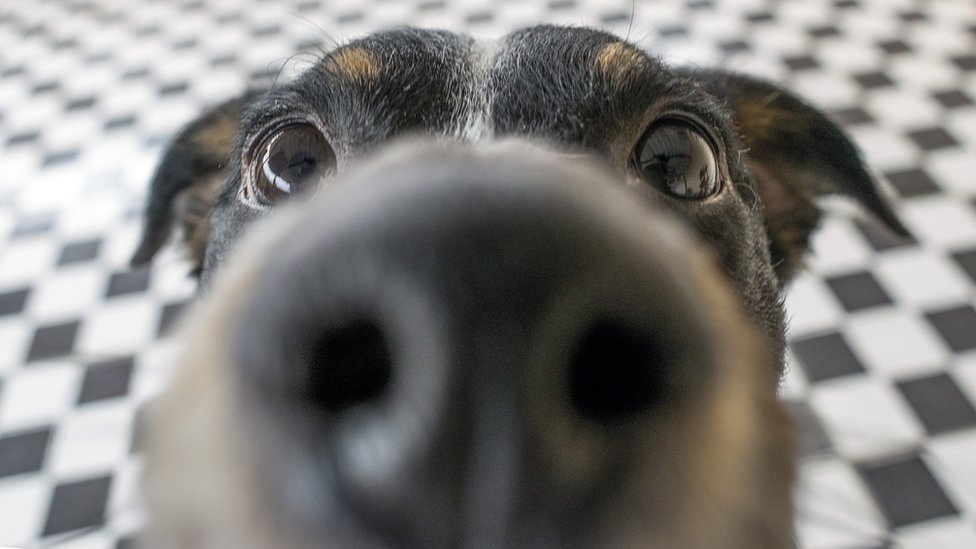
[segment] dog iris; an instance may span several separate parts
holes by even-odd
[[[259,160],[253,172],[254,190],[258,201],[267,203],[299,191],[304,187],[315,182],[335,169],[336,161],[335,154],[317,128],[307,123],[297,123],[284,127],[262,143],[259,149]]]
[[[640,141],[635,151],[634,163],[644,180],[659,190],[680,198],[701,199],[715,194],[719,188],[716,156],[708,139],[686,122],[668,121],[652,126]]]

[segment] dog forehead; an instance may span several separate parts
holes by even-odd
[[[469,35],[439,30],[411,28],[407,27],[374,33],[358,39],[327,54],[322,60],[323,67],[353,80],[359,79],[364,75],[375,78],[409,69],[426,71],[436,64],[468,66],[472,70],[485,69],[476,65],[482,61],[503,69],[505,60],[514,61],[541,60],[554,67],[561,66],[613,77],[639,67],[648,58],[644,52],[614,35],[590,28],[540,25],[516,31],[496,39],[475,39]],[[488,58],[470,55],[487,49],[496,56]],[[415,62],[426,59],[430,64],[410,65],[410,60]]]
[[[328,78],[320,84],[332,95],[351,96],[375,117],[404,129],[433,130],[471,139],[517,134],[574,142],[581,142],[584,131],[612,123],[607,111],[627,115],[635,108],[645,106],[653,88],[662,88],[668,79],[668,71],[656,60],[638,48],[609,33],[580,27],[537,26],[517,31],[496,39],[475,39],[467,35],[435,30],[404,28],[377,33],[360,38],[325,55],[315,72]]]

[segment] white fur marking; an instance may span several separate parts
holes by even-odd
[[[461,107],[457,117],[458,125],[454,133],[458,139],[467,142],[474,142],[486,140],[493,136],[494,130],[491,120],[491,107],[493,99],[488,88],[489,76],[493,69],[496,61],[499,48],[498,40],[478,40],[472,45],[469,68],[470,70],[469,85],[461,91]]]

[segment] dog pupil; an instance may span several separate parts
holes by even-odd
[[[684,128],[664,127],[651,134],[643,146],[640,165],[646,179],[659,188],[675,195],[690,198],[702,198],[709,195],[714,189],[715,171],[715,160],[708,145],[701,136]]]
[[[310,173],[315,169],[317,163],[315,159],[310,156],[301,153],[293,157],[287,166],[288,172],[294,179],[290,180],[293,182],[299,181]]]
[[[271,183],[285,192],[293,191],[293,186],[300,185],[310,175],[314,172],[318,164],[317,159],[306,151],[301,151],[289,156],[286,152],[278,150],[271,155],[268,160],[268,175]]]

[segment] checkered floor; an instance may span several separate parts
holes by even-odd
[[[971,0],[614,0],[365,0],[361,2],[226,0],[4,0],[0,6],[0,546],[78,548],[130,547],[142,521],[138,505],[139,409],[165,385],[172,354],[164,334],[192,292],[186,265],[171,249],[149,271],[129,271],[125,265],[135,243],[144,187],[167,136],[206,106],[237,93],[251,81],[295,74],[309,59],[291,54],[399,23],[439,26],[489,36],[535,22],[589,24],[625,35],[676,62],[717,64],[780,80],[829,111],[861,145],[872,168],[891,186],[901,216],[917,237],[917,243],[899,243],[839,205],[817,238],[810,271],[795,282],[788,303],[792,318],[791,371],[782,390],[804,425],[802,479],[797,496],[799,543],[803,548],[976,548],[976,103],[976,4]]]

